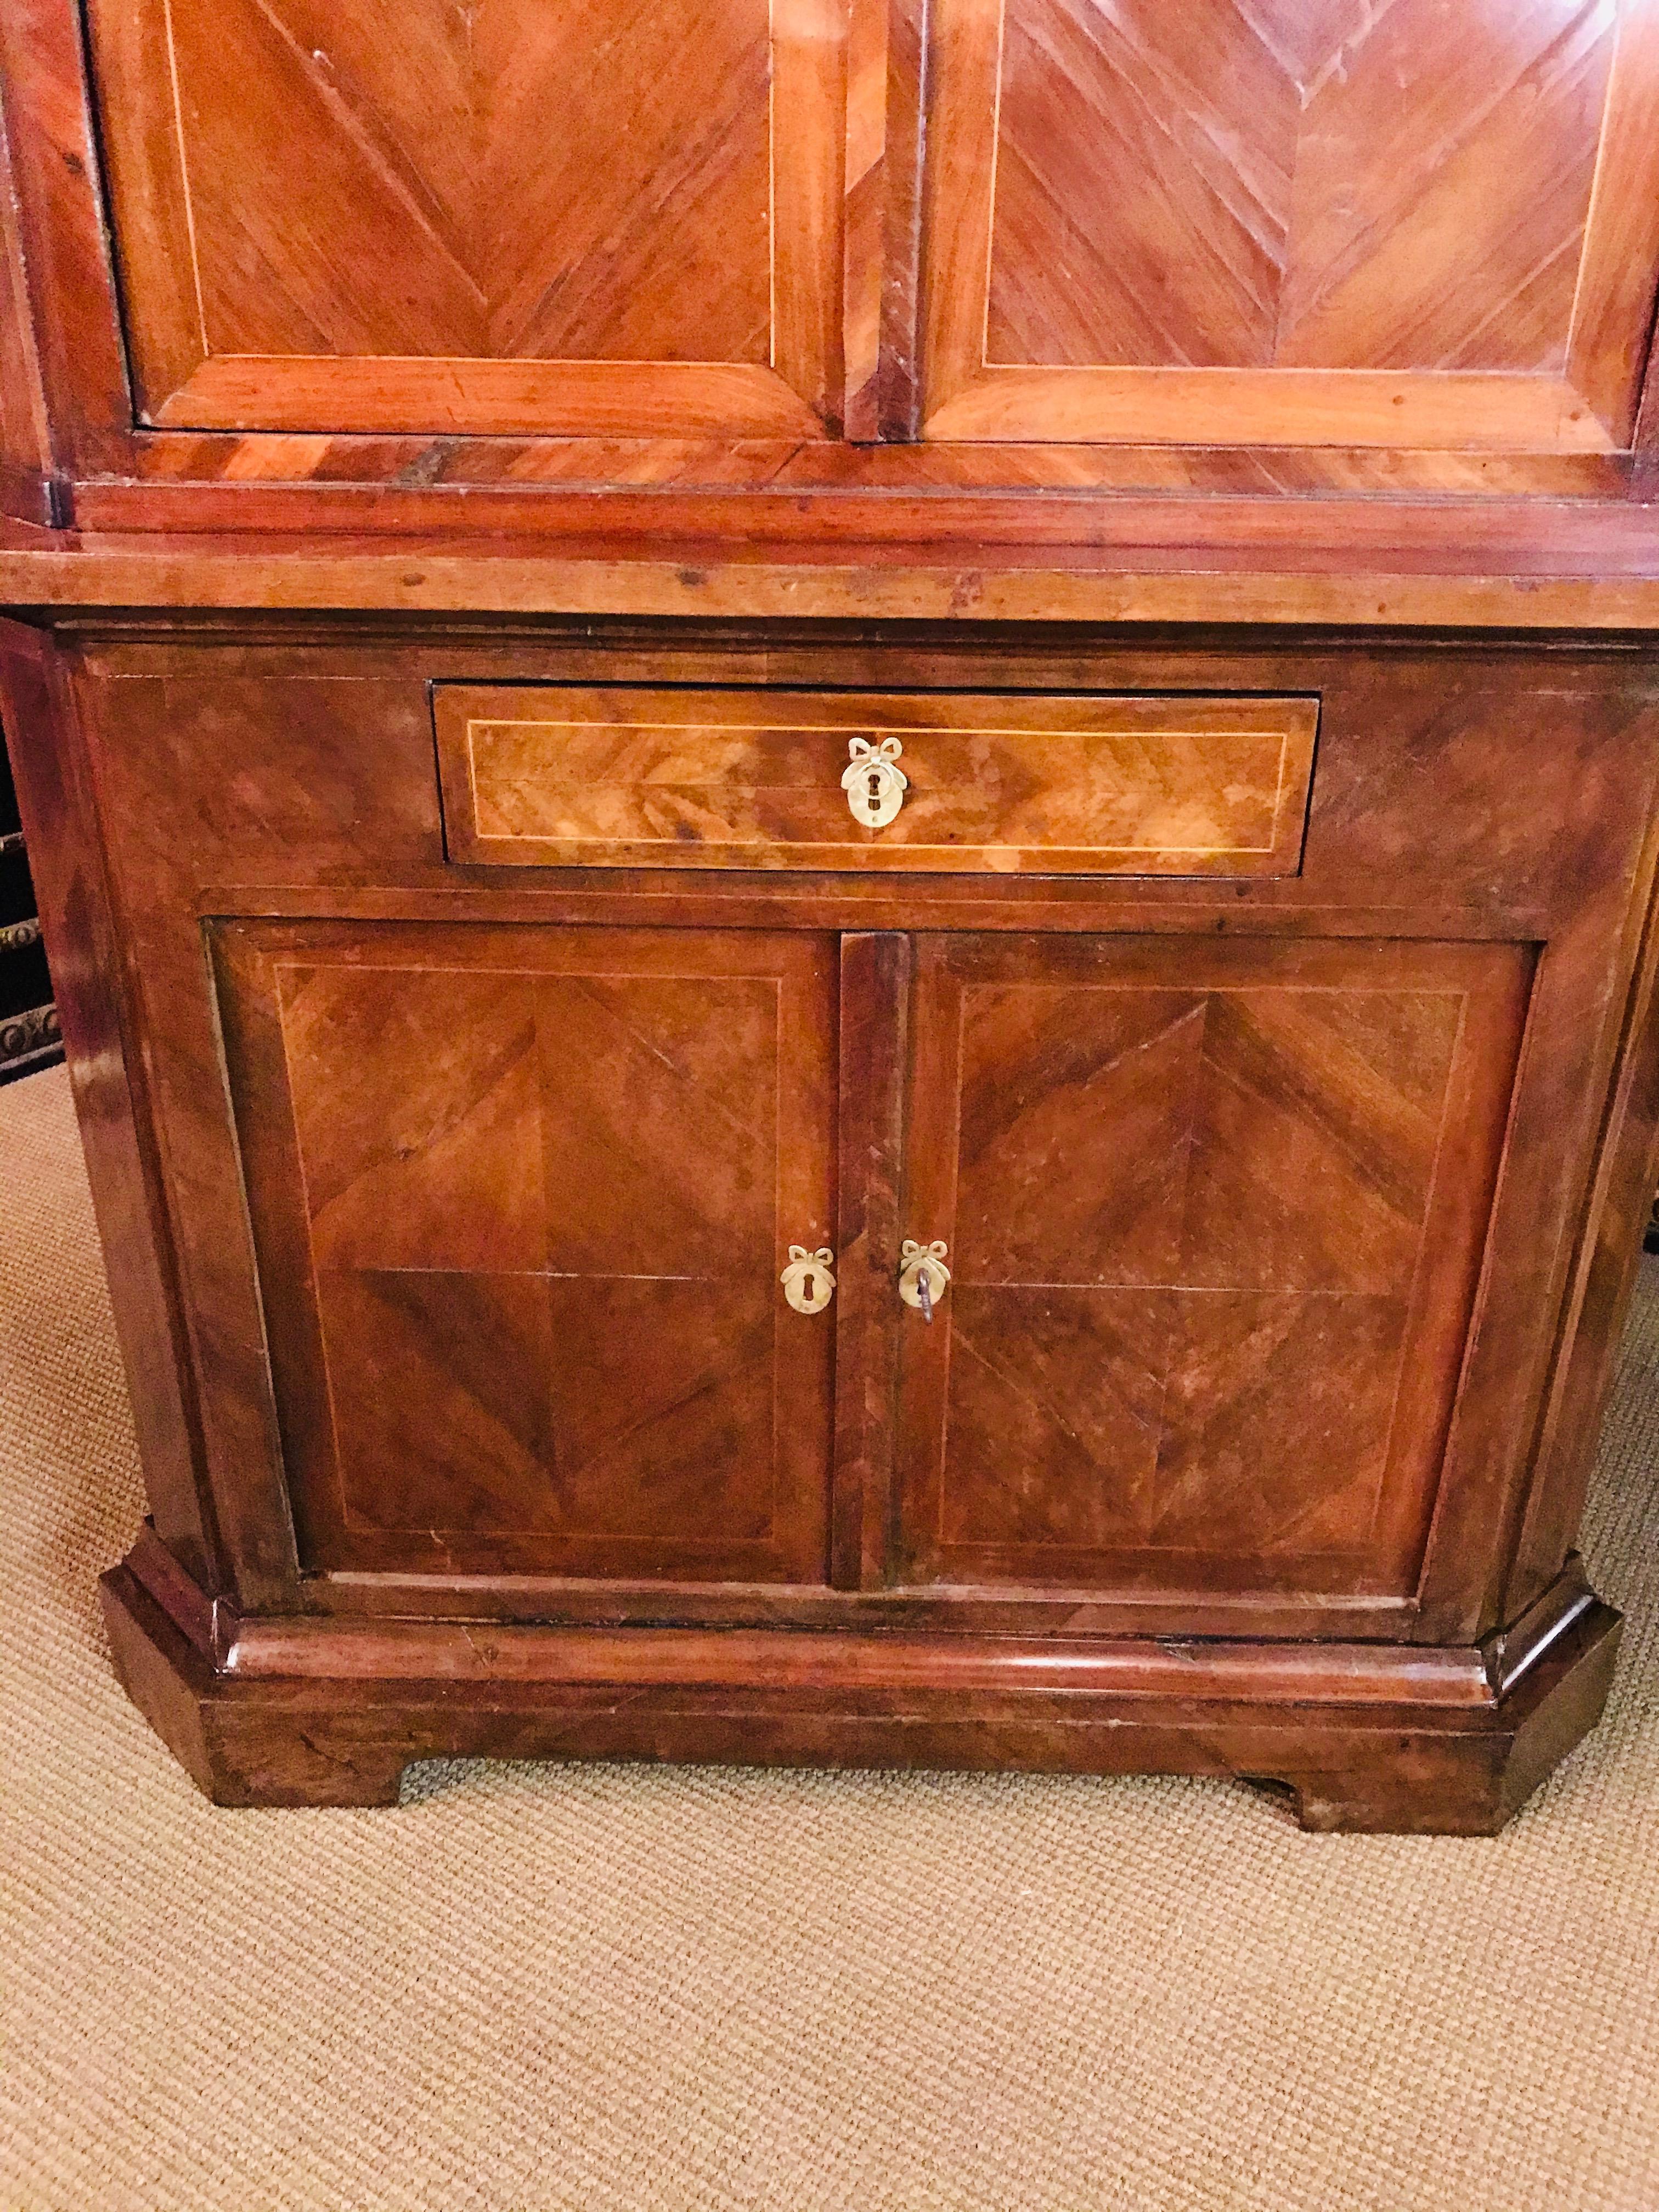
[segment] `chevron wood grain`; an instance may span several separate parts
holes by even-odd
[[[1204,954],[1151,942],[933,940],[919,948],[908,1235],[947,1240],[954,1279],[934,1326],[902,1333],[900,1575],[908,1580],[1101,1585],[1178,1573],[1196,1586],[1404,1594],[1424,1538],[1491,1190],[1524,1003],[1524,971],[1510,948],[1240,944]]]
[[[931,436],[1146,437],[1590,451],[1629,446],[1659,248],[1659,137],[1650,129],[1659,16],[1652,0],[1528,0],[1467,7],[1437,0],[1268,0],[1242,9],[1225,0],[941,0],[934,13],[925,264],[929,271],[924,410]]]
[[[95,0],[91,21],[129,322],[148,416],[166,424],[306,431],[398,429],[812,435],[839,412],[843,37],[831,0],[800,0],[773,15],[765,0],[690,0],[619,9],[589,0]],[[787,123],[787,149],[773,146],[776,117]]]
[[[832,955],[820,939],[446,928],[273,933],[238,926],[236,957],[221,966],[245,1024],[256,996],[280,1034],[283,1079],[276,1090],[238,1062],[232,1084],[249,1141],[252,1208],[268,1290],[308,1310],[307,1328],[273,1344],[289,1485],[307,1556],[319,1567],[386,1561],[522,1571],[823,1580],[828,1486],[832,1324],[789,1310],[776,1279],[792,1242],[814,1248],[833,1232]],[[266,1152],[281,1162],[282,1188],[256,1164]]]

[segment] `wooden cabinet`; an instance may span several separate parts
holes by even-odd
[[[58,665],[53,750],[23,755],[36,813],[60,757],[116,836],[100,842],[146,1152],[99,1167],[164,1212],[167,1243],[125,1231],[122,1310],[153,1315],[131,1346],[155,1522],[108,1593],[125,1677],[216,1795],[259,1802],[383,1801],[408,1759],[437,1750],[1222,1770],[1288,1780],[1315,1824],[1490,1827],[1595,1711],[1617,1639],[1569,1556],[1610,1327],[1608,1209],[1639,1223],[1655,1130],[1647,1004],[1659,686],[1626,648],[1128,641],[597,636],[584,624],[507,640],[397,623],[377,638],[282,621],[264,640],[173,635],[117,617]],[[864,823],[842,763],[897,729],[915,777],[886,822]],[[8,684],[27,708],[30,652],[12,645]],[[1112,834],[1078,844],[1079,794]],[[926,1314],[906,1260],[937,1259]]]
[[[707,487],[1092,482],[1086,465],[964,456],[939,477],[926,464],[850,478],[836,441],[1313,450],[1329,484],[1356,480],[1337,453],[1591,456],[1633,452],[1659,273],[1659,10],[1650,0],[1270,0],[1243,14],[1219,0],[827,1],[681,0],[641,17],[547,1],[88,0],[86,135],[105,204],[58,214],[68,90],[81,91],[69,0],[41,0],[48,27],[17,35],[16,76],[55,70],[56,111],[20,103],[23,193],[107,305],[108,331],[64,354],[84,425],[142,476],[172,481],[687,483]],[[1480,469],[1413,460],[1370,481],[1466,487]],[[261,447],[269,434],[404,439],[398,448]],[[466,452],[467,440],[574,440],[580,451]],[[1621,473],[1589,471],[1511,480],[1610,489]],[[1148,453],[1128,473],[1150,490],[1182,480]],[[251,434],[236,452],[191,433]]]
[[[1309,1826],[1490,1832],[1597,1717],[1619,1636],[1572,1551],[1613,1350],[1659,1168],[1659,0],[28,0],[0,9],[0,686],[143,1456],[151,1518],[104,1595],[122,1679],[204,1787],[227,1803],[387,1803],[417,1758],[616,1756],[1230,1774],[1288,1784]]]

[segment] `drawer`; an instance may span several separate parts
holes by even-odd
[[[503,866],[664,866],[1082,872],[1240,877],[1291,875],[1298,868],[1319,708],[1316,699],[814,692],[438,685],[434,704],[448,854],[453,862]]]

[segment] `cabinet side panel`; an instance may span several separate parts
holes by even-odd
[[[1659,977],[1659,918],[1650,896],[1647,927],[1622,1025],[1617,1066],[1569,1304],[1568,1316],[1532,1488],[1499,1617],[1515,1620],[1559,1574],[1576,1534],[1595,1462],[1602,1416],[1659,1179],[1659,1021],[1655,1021]]]
[[[98,166],[84,81],[78,14],[74,0],[14,0],[0,10],[0,79],[5,83],[7,129],[33,313],[34,337],[59,465],[68,472],[126,474],[131,468],[132,413],[120,324],[99,196]]]
[[[150,1506],[158,1534],[204,1589],[218,1589],[223,1583],[212,1516],[200,1479],[189,1360],[178,1309],[170,1227],[156,1173],[141,1066],[129,1053],[119,996],[121,954],[105,877],[100,832],[81,757],[81,738],[70,685],[44,639],[13,623],[0,623],[0,702],[25,824],[118,1332],[126,1370]]]

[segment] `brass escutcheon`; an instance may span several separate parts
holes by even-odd
[[[836,1291],[832,1251],[827,1247],[812,1253],[805,1247],[790,1246],[790,1261],[780,1278],[788,1304],[795,1311],[811,1315],[826,1310]]]
[[[933,1308],[950,1284],[951,1272],[944,1261],[948,1248],[945,1240],[936,1240],[926,1247],[909,1238],[902,1243],[898,1286],[902,1300],[921,1312],[925,1320],[931,1322]]]
[[[850,763],[841,778],[854,818],[866,827],[880,828],[891,822],[900,811],[909,780],[896,763],[903,750],[900,739],[888,736],[874,747],[865,738],[854,737],[849,740]]]

